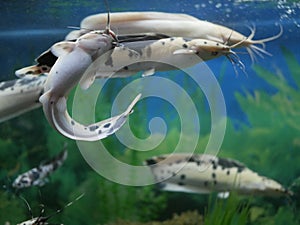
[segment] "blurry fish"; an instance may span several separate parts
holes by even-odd
[[[50,160],[44,163],[42,163],[37,167],[30,170],[24,173],[19,175],[12,183],[12,187],[18,190],[20,189],[29,187],[34,186],[43,186],[48,181],[47,178],[50,175],[61,166],[66,159],[67,157],[67,150],[65,149],[56,156]]]
[[[264,43],[277,39],[282,35],[283,31],[282,27],[280,25],[280,32],[272,37],[259,40],[253,40],[255,33],[255,28],[251,29],[251,33],[248,37],[228,27],[210,22],[205,20],[201,20],[195,17],[185,14],[170,13],[146,11],[144,12],[119,12],[111,13],[111,27],[119,34],[131,34],[153,32],[163,34],[174,37],[184,37],[201,39],[205,39],[228,45],[228,46],[235,45],[236,48],[245,47],[253,61],[255,58],[255,53],[263,58],[263,54],[271,55],[264,49]],[[68,34],[66,38],[68,40],[77,38],[89,30],[103,29],[106,22],[105,13],[101,13],[99,14],[91,15],[83,19],[80,26],[82,30],[73,31]],[[262,48],[257,46],[262,44]]]
[[[206,154],[196,154],[192,155],[184,154],[171,154],[151,158],[145,161],[145,164],[150,167],[155,179],[162,190],[206,194],[213,192],[218,192],[220,197],[226,198],[232,190],[233,191],[242,194],[272,196],[290,196],[294,194],[277,182],[269,178],[262,176],[251,170],[241,163],[231,159],[218,157]]]
[[[42,208],[42,209],[39,216],[37,217],[33,217],[32,211],[30,206],[28,202],[23,198],[22,198],[25,202],[31,215],[31,219],[22,222],[17,224],[18,225],[49,225],[51,224],[47,222],[50,218],[57,214],[61,212],[66,208],[70,206],[76,201],[80,200],[84,195],[84,193],[83,193],[74,200],[65,205],[63,208],[57,210],[52,214],[48,216],[43,216],[44,210],[44,208]]]
[[[44,86],[46,80],[45,76],[34,77],[30,76],[23,77],[25,78],[6,81],[0,83],[0,122],[2,122],[15,117],[30,110],[37,108],[42,105],[39,101],[39,97],[43,94]]]

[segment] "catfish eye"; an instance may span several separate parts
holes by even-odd
[[[212,52],[211,55],[214,56],[218,55],[218,52],[216,51],[214,52]]]

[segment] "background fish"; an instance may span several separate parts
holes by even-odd
[[[171,154],[151,158],[145,161],[145,164],[150,167],[155,180],[159,183],[159,187],[163,190],[207,194],[213,192],[219,192],[221,196],[226,197],[230,191],[234,191],[240,194],[247,194],[273,196],[285,196],[292,195],[292,193],[277,182],[269,178],[262,176],[251,170],[238,161],[226,158],[221,158],[206,154],[197,154],[193,155],[183,154]]]
[[[29,187],[34,186],[43,186],[47,181],[47,177],[60,167],[61,167],[63,163],[67,158],[68,154],[66,149],[63,150],[63,151],[59,153],[59,154],[48,161],[44,163],[42,163],[37,167],[30,170],[22,174],[21,174],[13,181],[12,186],[13,188],[20,189]]]

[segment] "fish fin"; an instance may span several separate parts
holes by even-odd
[[[176,192],[196,193],[201,194],[207,194],[211,193],[211,191],[207,189],[203,189],[195,186],[188,185],[184,185],[182,186],[174,183],[164,182],[162,183],[160,183],[160,189],[162,190]]]
[[[80,87],[84,90],[86,90],[94,83],[96,76],[96,75],[92,76],[88,76],[83,79],[82,78],[79,82]],[[110,72],[109,74],[111,74]]]
[[[132,111],[132,109],[136,103],[137,103],[141,96],[139,93],[124,112],[118,115],[102,121],[93,124],[85,125],[79,123],[72,118],[70,116],[67,111],[66,104],[66,98],[61,98],[54,104],[50,104],[51,110],[51,119],[55,128],[63,135],[71,139],[75,140],[92,141],[96,141],[104,138],[114,133],[121,128],[126,121],[128,116]]]
[[[217,194],[217,197],[221,199],[226,199],[230,196],[230,192],[221,192]]]
[[[41,75],[43,73],[40,68],[39,66],[35,65],[31,66],[30,66],[22,68],[16,71],[15,70],[15,75],[20,78],[21,78],[28,75]]]
[[[196,50],[186,49],[180,49],[178,50],[177,50],[173,52],[173,55],[184,54],[194,54],[198,52]]]
[[[154,75],[155,71],[155,68],[152,68],[143,72],[142,77],[145,77]]]
[[[45,92],[44,94],[40,96],[39,100],[43,105],[47,103],[49,103],[50,95],[50,91]]]
[[[73,42],[65,41],[61,41],[63,42],[59,42],[55,44],[51,47],[51,52],[57,57],[58,57],[65,54],[69,53],[69,52],[73,51],[74,48],[76,44]]]

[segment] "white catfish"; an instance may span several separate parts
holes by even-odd
[[[255,29],[250,30],[252,31],[248,37],[226,26],[220,25],[185,14],[168,13],[160,12],[144,11],[146,12],[119,12],[111,13],[111,28],[116,31],[117,34],[127,34],[146,33],[151,32],[163,34],[174,37],[185,37],[201,39],[205,39],[229,45],[235,45],[236,48],[245,46],[252,59],[254,59],[254,52],[262,57],[261,53],[268,54],[264,49],[255,45],[260,44],[264,47],[264,43],[270,41],[274,40],[281,36],[283,32],[282,27],[280,27],[280,32],[274,36],[259,40],[253,40],[255,33]],[[83,19],[80,25],[82,29],[78,31],[73,31],[65,38],[68,40],[75,39],[89,30],[102,29],[105,27],[106,18],[106,14],[101,13],[99,14],[92,15]]]
[[[207,194],[213,192],[219,192],[221,197],[226,197],[232,191],[242,194],[273,196],[286,196],[293,195],[293,193],[285,188],[280,184],[278,182],[266,177],[262,176],[251,170],[241,163],[235,160],[225,158],[221,158],[206,154],[196,154],[192,155],[182,154],[171,154],[151,158],[145,161],[145,164],[149,166],[155,179],[162,190],[194,193]]]
[[[79,81],[85,72],[95,59],[94,57],[102,55],[114,48],[115,38],[111,35],[98,31],[94,31],[86,34],[77,39],[76,42],[60,42],[52,46],[51,50],[58,58],[57,60],[51,69],[45,85],[45,92],[40,98],[46,118],[53,127],[66,137],[76,140],[95,141],[104,138],[118,130],[125,122],[133,107],[139,99],[140,95],[136,97],[125,111],[119,115],[113,117],[103,121],[88,125],[84,125],[77,122],[69,116],[66,103],[69,92]]]

